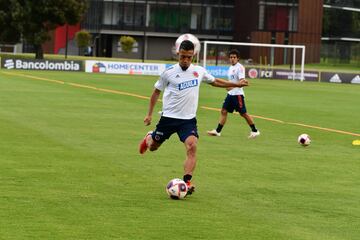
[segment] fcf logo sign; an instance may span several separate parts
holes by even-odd
[[[249,70],[248,73],[249,77],[252,79],[259,77],[258,76],[258,70],[253,68]]]

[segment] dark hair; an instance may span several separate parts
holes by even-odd
[[[231,54],[232,55],[236,55],[238,59],[239,57],[240,59],[240,53],[237,49],[233,49],[229,51],[229,58]]]
[[[187,51],[192,50],[194,50],[194,44],[189,40],[185,40],[181,42],[179,49],[180,50],[182,49]]]

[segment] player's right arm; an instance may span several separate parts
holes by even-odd
[[[146,126],[151,124],[152,116],[154,108],[159,97],[161,92],[159,89],[155,88],[150,98],[149,109],[148,108],[148,113],[145,117],[144,119],[144,123]]]
[[[168,84],[167,76],[166,72],[171,69],[173,68],[171,67],[170,67],[161,74],[159,80],[155,83],[153,92],[150,98],[148,113],[145,117],[144,119],[144,123],[146,126],[151,124],[152,116],[154,108],[158,99],[162,90],[163,92]]]

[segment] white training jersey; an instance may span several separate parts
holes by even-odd
[[[201,66],[190,65],[187,70],[183,71],[179,64],[175,64],[163,72],[158,81],[154,84],[155,88],[163,92],[163,101],[162,116],[179,119],[191,119],[195,117],[198,105],[199,91],[200,83],[203,81],[207,83],[211,83],[215,81],[215,78],[211,75]]]
[[[240,80],[245,78],[245,69],[242,64],[238,63],[234,65],[232,65],[230,66],[228,72],[228,80],[232,82],[236,82]],[[233,88],[232,90],[228,91],[228,94],[231,95],[244,95],[244,91],[243,88]]]

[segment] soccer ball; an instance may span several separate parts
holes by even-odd
[[[310,145],[311,141],[310,136],[307,134],[301,134],[298,138],[298,143],[303,146],[307,146]]]
[[[187,33],[180,36],[179,36],[175,43],[176,54],[177,53],[179,52],[180,45],[184,40],[188,40],[192,42],[194,45],[194,55],[195,55],[200,52],[201,47],[200,40],[199,42],[198,38],[191,34]]]
[[[170,198],[175,199],[182,199],[186,196],[188,189],[186,184],[183,180],[176,178],[171,180],[170,180],[166,187],[166,191]]]

